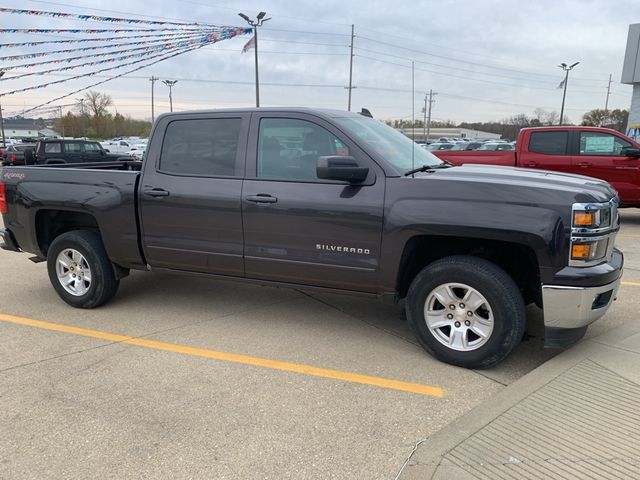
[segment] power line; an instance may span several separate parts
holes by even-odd
[[[265,38],[260,41],[274,42],[292,44],[316,45],[319,46],[329,46],[334,47],[349,48],[350,44],[339,44],[325,43],[311,42],[295,41],[276,39],[269,38]]]
[[[364,40],[383,45],[394,48],[408,51],[451,61],[461,63],[477,66],[483,68],[487,68],[512,72],[528,75],[535,75],[556,78],[556,75],[545,74],[503,67],[496,66],[460,59],[454,57],[436,54],[425,51],[412,48],[362,36],[358,36],[358,38]],[[588,79],[582,78],[582,80],[596,81],[600,81],[600,79]]]
[[[446,73],[436,71],[422,68],[415,68],[416,70],[452,78],[456,78],[471,82],[478,82],[504,86],[508,86],[516,88],[526,88],[540,90],[554,91],[557,88],[549,87],[542,87],[523,84],[513,84],[483,79],[469,78],[469,77]],[[355,55],[355,56],[373,61],[379,62],[404,68],[411,68],[411,66],[384,60],[372,57],[360,55]]]
[[[446,65],[435,63],[416,60],[410,57],[402,56],[374,50],[359,47],[355,47],[356,50],[390,57],[410,61],[415,61],[416,63],[449,69],[450,71],[452,68],[457,72],[467,72],[480,75],[517,80],[523,80],[523,77],[517,77],[501,74],[480,72],[476,70],[467,69],[456,67],[451,67],[450,65]],[[529,80],[531,82],[550,86],[554,83],[538,80]],[[379,61],[383,60],[377,59]]]

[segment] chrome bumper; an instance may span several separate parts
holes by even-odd
[[[551,285],[542,285],[544,319],[544,326],[559,329],[572,329],[584,327],[592,323],[604,315],[616,297],[621,280],[621,275],[617,280],[606,285],[595,287],[578,287]]]

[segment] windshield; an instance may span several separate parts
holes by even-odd
[[[363,117],[349,117],[335,118],[336,122],[358,141],[360,141],[390,164],[401,170],[406,170],[424,165],[434,166],[445,163],[398,131],[377,120],[362,116]]]

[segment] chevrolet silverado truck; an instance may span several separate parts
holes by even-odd
[[[546,346],[567,346],[581,338],[590,323],[603,316],[617,295],[624,259],[613,243],[619,227],[617,194],[606,182],[582,176],[481,165],[451,167],[385,124],[358,114],[332,110],[262,108],[171,113],[157,118],[143,162],[120,162],[5,167],[0,174],[0,206],[5,228],[0,230],[2,249],[32,253],[32,261],[46,261],[49,279],[60,298],[75,308],[94,308],[112,299],[130,269],[186,273],[288,287],[355,294],[392,302],[404,301],[408,323],[423,348],[442,361],[469,368],[487,368],[503,360],[520,341],[525,330],[525,305],[536,304],[543,310]]]
[[[607,128],[579,126],[555,126],[547,127],[524,128],[519,133],[515,151],[438,151],[433,154],[455,165],[470,164],[488,164],[549,170],[590,176],[604,180],[611,184],[618,193],[622,207],[640,207],[640,144],[618,132]]]

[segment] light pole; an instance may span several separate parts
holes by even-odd
[[[564,86],[562,102],[560,117],[559,125],[563,125],[563,118],[565,103],[569,71],[579,64],[581,62],[577,62],[571,65],[567,65],[567,64],[563,62],[557,66],[565,71],[565,78],[563,82]]]
[[[177,80],[163,80],[163,83],[169,87],[170,110],[171,112],[173,111],[172,106],[172,87],[179,81]]]
[[[255,21],[250,19],[248,16],[242,13],[239,13],[239,16],[245,20],[253,28],[254,32],[255,68],[255,77],[256,99],[256,107],[260,107],[259,88],[259,80],[258,57],[258,27],[262,26],[264,22],[268,21],[271,17],[267,18],[263,18],[266,16],[266,12],[259,12]]]
[[[6,148],[6,144],[4,127],[4,123],[2,113],[1,103],[0,105],[0,121],[2,137],[2,144],[3,148]],[[0,77],[1,79],[3,75],[4,77],[5,72],[1,70],[0,71]]]

